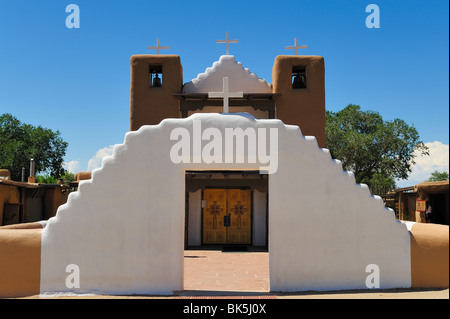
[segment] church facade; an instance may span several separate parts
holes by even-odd
[[[139,55],[131,58],[131,103],[130,130],[121,144],[116,144],[112,155],[103,159],[102,167],[93,171],[91,179],[80,181],[79,187],[46,223],[0,228],[0,296],[87,294],[131,295],[136,294],[171,294],[184,288],[184,251],[187,247],[203,245],[247,245],[267,247],[269,254],[269,286],[271,291],[291,291],[426,287],[448,287],[448,226],[399,222],[392,210],[384,207],[381,197],[371,195],[367,185],[356,184],[353,172],[343,171],[341,161],[332,158],[324,146],[325,138],[324,76],[323,57],[280,56],[275,59],[272,84],[258,78],[229,55],[225,55],[190,82],[184,84],[179,56]],[[229,113],[223,112],[226,98],[229,103]]]
[[[323,56],[277,56],[272,69],[273,80],[271,85],[246,68],[231,55],[225,55],[190,82],[183,83],[183,70],[179,55],[136,55],[131,58],[131,85],[130,130],[135,131],[143,125],[155,125],[167,118],[185,118],[195,113],[223,113],[223,100],[209,97],[207,93],[221,91],[224,77],[229,78],[229,91],[242,91],[242,97],[229,99],[230,113],[248,113],[259,119],[280,119],[283,123],[300,126],[303,134],[315,136],[320,147],[325,147],[325,73]],[[238,244],[268,247],[268,175],[253,171],[192,171],[186,173],[186,230],[185,247],[213,244]],[[241,210],[237,214],[235,211],[239,206]]]
[[[277,56],[272,69],[272,84],[268,83],[246,69],[230,55],[223,56],[203,73],[199,74],[197,78],[183,84],[183,70],[180,57],[175,55],[134,55],[131,59],[131,77],[130,130],[137,130],[143,125],[155,125],[167,118],[185,118],[196,112],[211,112],[222,113],[222,103],[220,99],[208,98],[208,93],[222,89],[222,77],[229,77],[231,91],[243,91],[244,97],[230,100],[230,113],[247,112],[259,119],[279,119],[288,125],[296,125],[301,127],[304,135],[315,136],[320,147],[325,147],[325,69],[323,56]],[[157,74],[159,80],[154,81]]]

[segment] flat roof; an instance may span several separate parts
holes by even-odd
[[[27,188],[69,188],[68,186],[61,184],[51,184],[33,183],[21,182],[13,181],[8,179],[4,179],[0,178],[0,185],[13,186]]]

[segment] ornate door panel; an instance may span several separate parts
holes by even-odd
[[[226,198],[227,194],[225,189],[205,189],[203,198],[206,202],[207,206],[203,208],[203,244],[221,244],[226,242],[226,228],[224,224],[224,217],[226,214],[226,207],[227,203]]]
[[[227,193],[228,213],[230,217],[230,225],[227,231],[227,244],[251,244],[251,201],[250,190],[229,189]]]
[[[250,190],[229,189],[205,189],[203,197],[207,204],[203,209],[203,244],[251,244],[251,194]]]

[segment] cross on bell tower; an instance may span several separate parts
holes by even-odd
[[[160,50],[163,49],[170,49],[170,47],[166,46],[160,46],[160,40],[161,39],[157,38],[157,46],[152,46],[147,48],[150,50],[154,50],[155,48],[157,51],[158,56],[160,54]]]
[[[307,48],[307,45],[298,45],[297,40],[297,38],[295,38],[294,41],[294,46],[290,46],[284,47],[288,50],[291,49],[295,49],[295,55],[298,55],[298,49],[302,49]]]

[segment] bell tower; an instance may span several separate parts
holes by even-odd
[[[282,55],[276,57],[272,72],[273,92],[280,94],[276,102],[276,118],[280,119],[286,124],[296,125],[300,127],[303,135],[310,135],[316,137],[319,147],[325,147],[325,76],[324,61],[323,57],[317,56],[300,56]]]
[[[170,118],[181,118],[179,99],[175,98],[173,94],[181,93],[183,82],[183,71],[179,56],[175,55],[161,55],[134,55],[131,59],[131,81],[130,104],[130,131],[138,130],[143,125],[155,125],[160,123],[163,119]]]

